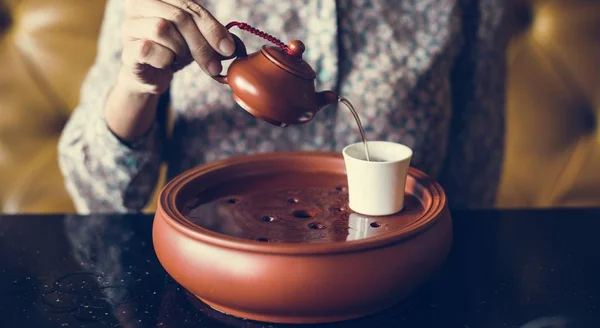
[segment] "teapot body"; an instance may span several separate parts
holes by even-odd
[[[235,44],[235,51],[233,55],[227,58],[223,57],[222,60],[235,58],[228,68],[227,75],[212,76],[218,82],[229,85],[233,92],[233,99],[251,115],[275,125],[284,127],[290,125],[302,124],[311,121],[319,110],[328,105],[336,103],[338,99],[337,94],[332,91],[316,92],[315,87],[316,72],[301,58],[305,49],[303,43],[298,40],[294,40],[287,46],[274,38],[249,26],[245,23],[231,22],[226,27],[237,26],[268,39],[279,46],[262,46],[260,50],[251,54],[247,54],[245,46],[239,37],[232,34]]]
[[[244,57],[238,57],[231,64],[228,70],[228,83],[233,92],[233,96],[237,103],[252,115],[275,125],[284,126],[309,122],[324,105],[320,95],[315,90],[314,80],[304,79],[291,74],[272,62],[263,52],[265,47],[259,51]]]

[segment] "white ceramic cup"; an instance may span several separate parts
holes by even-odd
[[[382,216],[394,214],[400,212],[404,206],[404,193],[407,175],[413,153],[410,148],[402,144],[384,141],[369,141],[368,146],[371,161],[367,161],[363,142],[349,145],[343,149],[343,154],[348,182],[349,204],[350,209],[360,214],[372,216]]]

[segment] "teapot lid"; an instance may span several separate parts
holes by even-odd
[[[290,73],[307,80],[314,80],[316,77],[316,73],[308,63],[302,59],[302,55],[305,50],[304,44],[298,40],[292,40],[288,46],[283,47],[271,46],[263,46],[261,51],[271,62]]]

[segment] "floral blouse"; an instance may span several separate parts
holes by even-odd
[[[307,47],[303,58],[317,71],[316,90],[334,90],[351,101],[357,109],[369,140],[386,140],[404,143],[414,150],[411,165],[424,171],[442,184],[449,197],[451,207],[488,207],[493,205],[503,157],[504,107],[504,0],[300,0],[290,1],[264,0],[259,2],[250,0],[199,1],[224,24],[233,20],[245,22],[279,38],[286,43],[294,39],[302,40]],[[156,185],[160,164],[168,163],[168,179],[194,166],[232,156],[259,152],[312,150],[339,151],[348,144],[360,141],[359,131],[351,113],[344,107],[329,106],[321,110],[309,124],[281,128],[254,118],[235,103],[230,89],[206,76],[195,63],[176,73],[170,88],[170,106],[174,125],[172,134],[167,137],[159,120],[148,135],[134,144],[123,144],[107,127],[103,114],[105,100],[117,77],[121,62],[121,25],[124,19],[123,0],[108,0],[101,32],[97,57],[82,87],[80,102],[65,127],[59,143],[59,160],[67,188],[79,213],[140,211],[148,202]],[[232,32],[241,38],[251,53],[268,41],[233,27]]]

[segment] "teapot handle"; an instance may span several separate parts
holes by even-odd
[[[247,55],[246,47],[240,38],[233,34],[232,35],[235,46],[235,50],[233,54],[231,56],[227,57],[218,54],[218,59],[221,61],[232,59],[238,57],[246,57]],[[220,75],[212,76],[212,78],[220,83],[224,84],[228,84],[228,80],[226,75],[218,74]]]

